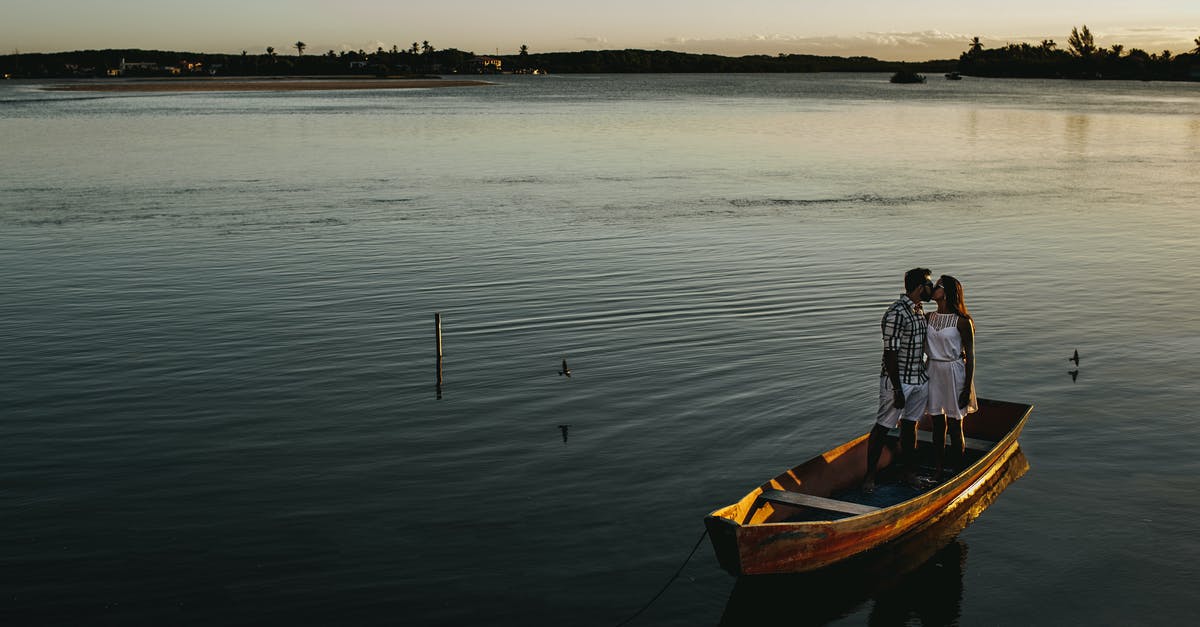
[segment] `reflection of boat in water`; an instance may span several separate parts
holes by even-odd
[[[952,71],[945,74],[944,73],[944,77],[948,80],[962,80],[962,76],[960,72],[956,71]]]
[[[877,577],[871,570],[841,572],[833,576],[814,573],[740,578],[733,588],[719,624],[725,626],[767,624],[800,625],[824,625],[860,611],[864,605],[872,601],[869,625],[909,625],[914,615],[921,618],[920,625],[958,625],[960,617],[967,547],[962,541],[953,540],[931,550],[926,561],[916,563],[901,575],[883,573]]]
[[[732,504],[714,511],[704,520],[720,566],[734,575],[797,573],[823,568],[921,531],[945,519],[953,519],[979,502],[983,488],[993,481],[1019,449],[1017,439],[1031,411],[1031,405],[979,399],[979,410],[963,421],[967,447],[962,470],[939,484],[914,490],[903,483],[889,447],[882,454],[875,493],[867,495],[858,490],[865,472],[868,435],[860,436],[775,477]],[[929,424],[921,423],[922,440],[930,440]],[[918,451],[931,461],[931,447],[925,444]]]
[[[881,547],[828,567],[805,573],[738,578],[724,610],[720,625],[779,624],[800,625],[822,625],[855,612],[872,600],[870,625],[907,625],[917,616],[923,625],[956,625],[959,621],[968,545],[955,537],[988,507],[1008,485],[1022,476],[1030,468],[1020,446],[980,487],[972,503],[929,527]]]

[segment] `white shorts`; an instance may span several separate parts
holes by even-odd
[[[919,421],[926,410],[928,394],[928,384],[901,384],[905,399],[905,405],[903,409],[897,409],[894,405],[893,387],[888,377],[884,376],[880,378],[879,406],[876,423],[890,429],[896,427],[901,419],[909,421]]]

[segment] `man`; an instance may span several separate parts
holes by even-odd
[[[926,332],[926,321],[920,302],[931,300],[934,287],[930,270],[926,268],[914,268],[905,274],[905,295],[891,305],[882,318],[881,324],[884,346],[880,384],[879,406],[876,423],[871,430],[868,441],[868,465],[862,488],[865,493],[874,492],[876,471],[889,430],[900,424],[901,459],[908,482],[915,482],[916,427],[926,407],[928,377],[925,371],[924,348]]]

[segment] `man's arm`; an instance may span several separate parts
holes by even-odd
[[[893,398],[894,406],[898,409],[903,409],[905,406],[905,397],[902,390],[899,373],[898,355],[896,351],[891,349],[885,349],[883,353],[883,363],[887,376],[893,387]]]
[[[900,335],[902,331],[901,326],[900,313],[893,307],[886,312],[881,322],[882,335],[884,344],[883,361],[885,373],[892,385],[894,406],[898,409],[903,409],[905,405],[905,398],[901,387],[900,378],[898,352],[900,348]]]

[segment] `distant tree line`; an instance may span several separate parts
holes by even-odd
[[[125,67],[124,76],[149,76],[174,74],[239,76],[314,75],[377,75],[431,73],[468,73],[474,71],[474,53],[454,49],[438,50],[427,41],[402,48],[393,45],[390,49],[329,51],[314,55],[303,41],[298,41],[290,46],[298,54],[282,55],[271,45],[261,54],[221,54],[133,49],[114,49],[48,53],[18,53],[0,56],[0,72],[13,77],[46,78],[107,76],[114,70],[121,70],[124,63],[139,65],[132,68]]]
[[[965,75],[989,77],[1112,79],[1167,80],[1200,80],[1200,36],[1195,39],[1196,48],[1187,53],[1173,55],[1168,49],[1158,53],[1149,53],[1138,48],[1126,49],[1122,44],[1114,44],[1108,48],[1097,47],[1089,27],[1085,26],[1073,28],[1065,49],[1049,38],[1036,45],[1022,43],[991,49],[984,48],[977,37],[972,40],[967,50],[959,58],[957,70]]]
[[[883,61],[869,57],[844,57],[789,54],[731,57],[719,55],[628,49],[527,54],[500,57],[505,68],[523,69],[529,67],[543,68],[554,73],[749,73],[886,72],[908,67],[925,71],[949,71],[955,67],[955,60],[937,60],[918,63]]]
[[[1037,45],[1022,43],[987,50],[976,36],[960,58],[913,63],[885,61],[863,56],[848,57],[789,54],[730,57],[717,55],[631,49],[571,52],[531,53],[524,44],[517,55],[497,55],[503,71],[543,71],[556,73],[710,73],[921,72],[959,72],[965,75],[988,77],[1136,79],[1153,80],[1200,80],[1200,36],[1196,40],[1196,49],[1176,56],[1166,50],[1156,54],[1116,45],[1098,49],[1087,25],[1072,30],[1065,49],[1048,39]],[[118,69],[125,76],[178,74],[239,76],[274,75],[399,75],[480,73],[497,71],[494,65],[482,63],[474,53],[451,48],[439,50],[427,41],[384,49],[312,53],[302,40],[290,45],[296,54],[281,55],[272,45],[262,54],[219,54],[128,49],[0,55],[0,72],[8,76],[32,78],[106,76]]]
[[[427,41],[402,48],[314,53],[301,40],[291,45],[296,55],[282,55],[272,46],[262,54],[222,54],[137,50],[93,50],[53,53],[0,55],[0,71],[14,76],[35,78],[104,76],[122,67],[122,62],[146,64],[124,71],[126,76],[175,74],[241,76],[270,75],[386,75],[424,73],[459,74],[491,71],[490,66],[479,64],[476,54],[451,48],[439,51]],[[555,73],[630,73],[889,72],[904,68],[935,72],[953,70],[957,62],[952,59],[913,63],[883,61],[869,57],[835,57],[790,54],[731,57],[717,55],[643,50],[609,50],[531,54],[523,44],[518,55],[497,55],[504,71],[540,70]]]

